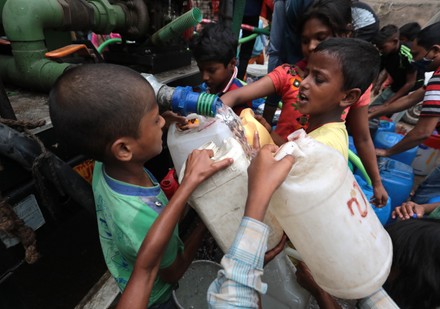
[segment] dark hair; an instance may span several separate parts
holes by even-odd
[[[377,50],[371,43],[360,39],[348,38],[329,38],[318,45],[314,51],[314,53],[327,53],[339,61],[343,75],[344,81],[343,90],[348,90],[354,88],[360,88],[362,93],[365,92],[377,76],[379,72],[380,60],[379,52]]]
[[[153,90],[147,81],[137,72],[127,67],[110,64],[90,64],[78,66],[67,71],[58,78],[49,95],[49,110],[53,126],[61,141],[66,143],[66,146],[100,161],[105,161],[106,149],[118,138],[124,136],[138,137],[140,119],[153,107],[155,103]]]
[[[235,57],[237,53],[238,41],[230,29],[220,23],[212,23],[205,26],[204,27],[198,36],[194,36],[190,43],[190,48],[196,61],[201,62],[211,61],[224,63],[225,67]]]
[[[373,39],[373,43],[377,46],[379,47],[383,46],[383,44],[390,40],[394,37],[396,36],[398,39],[399,34],[399,30],[397,26],[390,24],[381,28],[377,34]]]
[[[387,227],[387,230],[393,242],[393,264],[392,269],[396,271],[397,277],[392,279],[385,286],[388,293],[396,302],[401,308],[422,309],[430,309],[440,306],[440,220],[436,219],[418,219],[414,220],[409,220],[399,221]]]
[[[305,22],[313,18],[318,19],[332,30],[334,36],[338,36],[350,33],[353,29],[349,26],[352,22],[351,5],[351,0],[317,0],[308,8],[299,21],[298,27],[301,34],[302,32]]]
[[[417,44],[421,46],[427,50],[429,50],[433,45],[440,44],[440,22],[436,22],[436,23],[430,25],[421,30],[417,36]]]
[[[407,38],[408,40],[413,41],[417,36],[421,29],[421,26],[416,22],[412,22],[404,25],[399,28],[400,36],[403,36]]]

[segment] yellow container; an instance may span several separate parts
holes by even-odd
[[[256,130],[259,134],[259,141],[261,147],[267,144],[274,144],[270,134],[267,130],[259,121],[255,119],[255,115],[251,108],[246,108],[240,113],[240,117],[244,128],[246,137],[249,145],[253,146],[253,139]]]

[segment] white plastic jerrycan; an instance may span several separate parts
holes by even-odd
[[[226,158],[233,158],[234,162],[227,168],[218,172],[200,184],[190,197],[189,203],[197,212],[218,244],[222,251],[226,253],[233,241],[244,213],[245,205],[247,197],[248,185],[248,180],[247,169],[250,163],[240,144],[232,137],[224,140],[219,148],[213,141],[204,145],[199,149],[212,149],[214,153],[213,160],[217,161]],[[266,214],[264,222],[271,228],[268,241],[268,251],[276,246],[282,238],[283,230],[273,215],[269,210]],[[180,183],[184,174],[185,165],[184,164],[179,179]]]
[[[180,172],[183,165],[186,161],[188,156],[193,150],[198,148],[204,144],[211,141],[220,146],[224,139],[231,137],[233,134],[229,128],[221,120],[214,118],[208,118],[195,114],[191,114],[186,117],[188,119],[189,129],[185,130],[181,130],[174,122],[168,129],[167,142],[171,157],[178,176],[181,174]]]
[[[269,208],[275,216],[309,268],[317,284],[331,295],[346,299],[358,299],[370,295],[379,289],[387,279],[392,261],[392,242],[353,176],[346,161],[340,153],[306,135],[303,130],[297,130],[289,136],[290,141],[283,145],[276,155],[277,160],[288,154],[295,156],[295,163],[286,179],[273,195]]]

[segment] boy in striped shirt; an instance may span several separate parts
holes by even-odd
[[[440,120],[440,35],[440,21],[423,29],[417,37],[412,48],[414,59],[419,66],[423,66],[425,71],[435,71],[424,90],[424,98],[421,113],[418,121],[415,127],[398,143],[391,148],[387,149],[376,149],[377,156],[390,156],[402,152],[419,145],[427,138],[431,135],[438,125]]]

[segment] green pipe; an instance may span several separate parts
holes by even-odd
[[[42,40],[43,42],[45,38],[44,33],[44,28],[57,28],[63,26],[63,10],[61,6],[57,1],[49,0],[16,0],[12,1],[10,0],[5,3],[2,14],[4,30],[7,36],[10,41],[20,41],[22,42]]]
[[[92,32],[111,31],[125,26],[125,16],[120,6],[110,4],[105,0],[96,0],[89,2],[82,2],[84,8],[95,15],[89,16],[75,6],[69,7],[70,1],[63,2],[62,6],[58,0],[8,0],[4,5],[2,15],[3,26],[6,36],[10,40],[13,57],[9,56],[2,56],[0,63],[0,75],[4,81],[13,83],[23,87],[32,88],[45,91],[49,90],[55,81],[71,64],[67,63],[58,63],[44,58],[47,51],[44,29],[63,30],[81,30],[73,28],[90,27]]]
[[[49,90],[52,85],[55,81],[71,64],[65,64],[57,63],[45,58],[44,55],[47,50],[43,41],[37,41],[33,42],[11,42],[13,56],[2,56],[0,63],[0,73],[4,81],[10,81],[17,85],[30,88],[34,88],[44,90]]]
[[[113,32],[122,33],[126,28],[126,17],[124,12],[121,6],[117,5],[112,5],[106,0],[88,0],[89,4],[94,8],[94,22],[93,26],[91,30],[96,33],[107,34]]]
[[[366,171],[360,159],[354,152],[349,149],[348,152],[348,158],[351,163],[360,171],[364,179],[366,180],[367,184],[371,186],[372,184],[371,180]]]
[[[254,29],[252,31],[255,33],[262,34],[268,36],[270,35],[270,27],[260,28],[254,27]]]
[[[238,40],[239,36],[245,7],[246,1],[244,0],[234,0],[234,6],[232,22],[232,31]]]
[[[26,72],[17,69],[16,63],[14,57],[10,56],[0,55],[0,76],[2,80],[10,82],[21,87],[23,87],[48,91],[52,86],[58,77],[68,68],[73,65],[65,63],[58,63],[45,59],[41,59],[32,63]]]
[[[256,38],[259,35],[256,33],[254,33],[246,37],[242,38],[238,41],[239,44],[243,44]]]
[[[101,44],[99,46],[97,49],[97,52],[101,54],[104,48],[111,44],[115,43],[119,43],[123,41],[122,40],[121,38],[112,38],[105,41]]]
[[[161,43],[165,43],[171,39],[180,35],[186,30],[191,27],[195,26],[202,21],[202,13],[199,8],[194,8],[182,15],[160,29],[152,35],[152,43],[156,45],[160,45]]]

